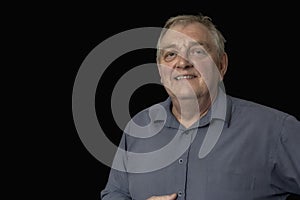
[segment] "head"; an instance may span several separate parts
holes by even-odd
[[[170,96],[179,99],[199,98],[208,97],[217,91],[218,85],[223,79],[227,69],[228,60],[224,48],[225,39],[221,33],[212,22],[211,17],[200,15],[180,15],[171,18],[167,21],[160,36],[157,47],[157,62],[161,81]]]

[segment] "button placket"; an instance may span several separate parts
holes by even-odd
[[[186,187],[187,163],[188,155],[190,147],[191,146],[189,146],[186,152],[179,158],[178,159],[178,165],[180,165],[180,167],[179,168],[183,170],[184,173],[182,179],[180,180],[184,180],[184,181],[180,187],[178,188],[177,197],[179,199],[185,199],[184,191]],[[194,136],[193,132],[190,131],[192,130],[185,130],[181,133],[183,134],[184,143],[185,141],[187,145],[191,145],[191,143],[193,140]]]
[[[181,158],[178,160],[179,164],[182,164],[183,163],[183,159]]]
[[[178,197],[181,197],[182,195],[182,191],[178,191]]]

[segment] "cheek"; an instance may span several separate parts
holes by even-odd
[[[165,66],[161,66],[159,69],[160,75],[162,80],[166,80],[170,79],[172,73],[172,69],[169,67]]]
[[[213,82],[211,81],[218,80],[219,75],[220,77],[219,71],[217,67],[213,61],[211,60],[204,60],[206,61],[199,62],[196,64],[195,65],[195,69],[200,73],[202,78],[206,81]]]

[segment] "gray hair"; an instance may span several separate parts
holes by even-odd
[[[222,56],[225,52],[225,43],[226,41],[224,37],[221,32],[217,29],[215,24],[213,23],[211,18],[200,13],[201,14],[195,15],[178,15],[174,17],[169,18],[166,22],[160,35],[158,44],[157,49],[157,58],[159,58],[160,54],[159,44],[161,39],[169,28],[176,25],[181,24],[185,25],[196,22],[203,24],[209,31],[215,44],[218,53],[218,57]]]

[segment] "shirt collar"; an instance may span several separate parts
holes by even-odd
[[[213,103],[213,104],[209,110],[206,115],[205,115],[195,123],[192,127],[200,127],[204,126],[208,124],[213,120],[223,120],[228,128],[230,122],[231,116],[231,109],[232,103],[230,99],[221,87],[219,87],[218,93],[216,98]],[[165,126],[174,128],[178,128],[181,126],[171,111],[171,107],[172,103],[170,96],[165,101],[161,103],[151,107],[149,113],[154,123],[157,122],[165,122]]]
[[[232,103],[230,99],[226,94],[224,90],[220,87],[219,86],[218,94],[209,112],[210,112],[211,116],[211,119],[216,119],[223,120],[228,126],[231,118],[231,113]]]

